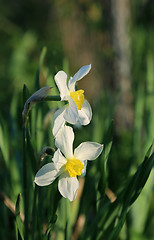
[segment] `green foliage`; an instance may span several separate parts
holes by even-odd
[[[17,198],[16,205],[15,213],[16,221],[17,232],[17,236],[16,236],[18,240],[18,235],[19,233],[22,240],[24,239],[23,227],[23,224],[21,220],[20,213],[20,208],[21,194],[19,194]]]
[[[154,98],[154,47],[153,43],[154,35],[152,21],[152,12],[151,1],[136,1],[131,2],[132,14],[131,24],[132,78],[132,85],[134,120],[132,130],[126,129],[118,132],[114,115],[117,104],[117,95],[112,94],[111,89],[104,84],[100,94],[96,94],[93,104],[93,118],[91,124],[80,129],[75,128],[75,146],[84,141],[90,140],[104,144],[103,154],[95,161],[88,164],[86,178],[79,178],[80,184],[79,194],[75,201],[71,203],[66,199],[62,198],[57,189],[57,181],[47,187],[41,188],[34,184],[34,177],[38,169],[46,163],[51,162],[53,151],[48,151],[46,156],[40,162],[40,153],[44,147],[49,146],[55,148],[52,132],[52,116],[56,109],[62,105],[53,77],[58,70],[62,69],[69,74],[69,65],[67,59],[63,57],[64,51],[61,40],[58,38],[57,19],[53,17],[54,13],[54,6],[50,9],[52,13],[51,20],[56,19],[49,24],[49,19],[43,15],[43,24],[37,26],[37,32],[35,28],[35,22],[32,15],[28,22],[29,28],[23,31],[20,17],[24,23],[22,16],[24,7],[16,9],[17,4],[7,7],[0,3],[4,14],[0,13],[0,18],[6,27],[0,25],[1,36],[0,40],[1,46],[0,77],[1,91],[0,102],[1,106],[0,125],[0,239],[56,239],[61,240],[66,239],[127,240],[152,240],[154,235],[153,228],[154,216],[153,203],[154,199],[153,188],[154,144],[152,143],[154,138],[154,112],[153,108]],[[67,16],[76,5],[75,15],[80,16],[87,25],[87,31],[96,34],[99,40],[106,44],[107,33],[110,23],[106,15],[107,4],[90,1],[78,1],[81,3],[67,3]],[[25,101],[42,86],[52,86],[51,95],[41,102],[34,105],[28,115],[27,124],[23,127],[22,112]],[[97,50],[97,61],[102,63],[103,61],[112,62],[113,52],[108,42],[102,53]],[[34,15],[42,16],[42,5],[38,1],[37,6],[29,1],[25,5],[26,9],[31,6]],[[48,4],[47,0],[44,4],[45,12],[49,14]],[[54,1],[61,11],[62,1]],[[18,11],[22,13],[17,21],[15,16]],[[108,76],[112,72],[109,65]],[[104,74],[102,78],[109,79]],[[10,202],[6,202],[6,195]],[[24,222],[21,218],[24,214]],[[42,48],[44,44],[48,46]]]
[[[124,225],[127,219],[128,213],[131,214],[131,207],[141,194],[141,198],[144,198],[141,193],[152,169],[154,162],[154,145],[153,143],[146,155],[144,160],[133,174],[131,172],[127,173],[127,180],[123,181],[117,188],[114,194],[110,189],[110,182],[113,178],[109,170],[111,164],[110,157],[112,157],[112,150],[114,130],[114,121],[110,121],[110,118],[101,119],[102,114],[99,110],[102,102],[107,101],[105,97],[101,98],[97,105],[95,116],[92,122],[93,128],[89,128],[93,136],[93,141],[98,141],[104,144],[104,149],[101,157],[92,164],[88,164],[87,174],[85,181],[82,195],[75,200],[72,204],[66,199],[62,198],[57,190],[57,181],[48,187],[40,188],[33,183],[35,173],[40,166],[39,155],[43,147],[48,146],[54,147],[54,140],[51,131],[51,122],[52,112],[46,127],[45,119],[48,112],[55,107],[55,102],[49,100],[61,100],[51,96],[47,97],[45,102],[34,105],[29,113],[28,120],[26,125],[22,125],[21,112],[21,104],[18,100],[20,96],[15,94],[11,106],[11,115],[12,113],[11,124],[15,131],[10,132],[10,136],[8,139],[8,127],[6,126],[2,117],[0,131],[2,160],[5,164],[3,168],[8,174],[9,178],[3,178],[3,184],[8,187],[2,189],[14,202],[18,194],[16,202],[15,213],[15,223],[14,236],[18,239],[50,239],[55,235],[57,239],[69,239],[74,235],[79,220],[82,216],[84,220],[82,227],[82,231],[79,235],[79,239],[105,239],[110,240],[119,238]],[[23,91],[23,104],[29,98],[29,92],[25,84]],[[40,58],[39,72],[42,67],[46,49],[44,48]],[[76,142],[87,140],[80,137],[80,130],[76,130]],[[42,164],[51,161],[51,156],[54,153],[49,153],[49,157],[45,157]],[[143,215],[145,225],[148,220],[148,210]],[[2,219],[6,217],[6,209],[0,212]],[[21,221],[20,212],[24,212],[25,218],[24,223]],[[135,143],[134,144],[134,157],[138,156]],[[10,161],[11,151],[17,157]],[[151,197],[152,188],[149,187],[148,196]],[[138,130],[141,128],[141,124],[135,123]],[[20,111],[20,117],[17,123],[16,117]],[[129,230],[129,226],[126,225],[125,235]],[[21,205],[21,196],[20,191],[23,195],[23,201]],[[142,162],[138,159],[143,155],[139,153],[139,157],[135,160]],[[7,222],[4,221],[4,226],[8,227]],[[35,87],[39,82],[38,77],[36,81]],[[132,238],[136,234],[131,231]],[[147,104],[150,113],[152,114],[151,110]],[[105,107],[100,111],[106,111]],[[136,135],[136,131],[134,131],[134,138]],[[140,115],[137,116],[140,122]],[[126,154],[123,150],[122,155]],[[110,191],[112,196],[108,195]],[[87,135],[83,135],[85,139]],[[133,164],[137,161],[133,160]],[[140,105],[143,105],[141,100]],[[113,176],[116,176],[116,171]]]

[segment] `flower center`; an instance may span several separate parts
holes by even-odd
[[[84,91],[85,90],[77,90],[79,91],[71,92],[70,95],[76,104],[77,105],[77,109],[80,110],[81,110],[84,100],[84,93],[83,95]]]
[[[69,159],[67,159],[67,163],[65,165],[65,170],[68,171],[68,172],[71,178],[72,177],[76,177],[77,175],[81,175],[82,171],[84,168],[84,164],[79,160],[74,157],[73,157]]]

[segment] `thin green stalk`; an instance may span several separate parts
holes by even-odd
[[[27,141],[26,134],[26,126],[23,122],[23,129],[22,127],[23,135],[23,165],[23,189],[24,205],[24,212],[25,216],[24,225],[24,239],[28,240],[28,212],[29,208],[28,203],[28,187],[27,180],[28,182],[27,175],[27,167],[26,150],[26,139]],[[26,85],[24,85],[23,90],[23,104],[25,103],[26,99],[26,94],[27,90]]]
[[[71,227],[70,214],[71,210],[70,209],[70,203],[66,198],[64,203],[65,205],[65,209],[66,213],[64,214],[66,214],[65,225],[65,240],[69,240],[71,237]]]
[[[46,101],[60,101],[61,99],[61,97],[59,96],[48,96],[43,100]]]
[[[27,189],[28,185],[27,187],[27,173],[26,168],[27,170],[26,157],[26,130],[24,125],[23,128],[23,187],[24,203],[24,212],[25,216],[24,227],[24,233],[25,239],[28,239],[28,198],[27,191],[28,193]]]
[[[37,194],[38,190],[37,192],[38,189],[36,184],[35,183],[34,197],[33,202],[32,217],[32,240],[36,239],[35,238],[35,234],[36,220],[36,211],[37,213],[36,208],[36,204]]]

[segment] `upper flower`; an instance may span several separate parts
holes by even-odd
[[[91,69],[91,65],[92,64],[81,67],[79,70],[74,76],[69,78],[68,85],[67,87],[67,74],[63,71],[59,71],[55,76],[55,81],[57,85],[60,92],[61,101],[66,101],[69,103],[62,108],[56,111],[56,112],[53,117],[53,135],[56,136],[56,135],[61,128],[63,126],[64,126],[66,120],[69,124],[74,124],[78,123],[82,125],[87,125],[91,121],[92,115],[92,111],[90,105],[86,99],[85,101],[84,94],[84,90],[81,90],[75,91],[75,88],[76,82],[83,78],[90,70]]]
[[[73,154],[73,149],[74,133],[72,127],[64,126],[60,131],[55,140],[55,144],[58,148],[54,155],[52,159],[53,163],[49,163],[43,166],[37,173],[34,180],[37,185],[41,186],[45,186],[50,184],[59,176],[58,188],[62,196],[69,199],[71,202],[75,199],[79,185],[78,181],[77,176],[85,176],[86,170],[87,160],[93,160],[97,158],[101,153],[103,149],[103,145],[93,142],[83,142],[75,149]]]

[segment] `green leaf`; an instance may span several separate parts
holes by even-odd
[[[45,235],[48,236],[49,235],[57,220],[57,216],[56,213],[50,221],[47,229]]]
[[[9,164],[9,143],[8,138],[9,140],[8,136],[6,126],[4,123],[2,126],[0,122],[0,151],[2,152],[3,156],[6,166],[10,165]],[[2,123],[2,120],[1,121]]]
[[[104,137],[105,144],[104,151],[104,168],[106,176],[107,176],[107,163],[110,151],[111,151],[113,136],[113,123],[114,123],[112,120],[109,126],[108,130]]]
[[[108,160],[112,145],[113,131],[113,122],[112,120],[107,131],[104,137],[104,141],[101,141],[104,143],[104,147],[101,159],[100,160],[99,168],[100,170],[100,177],[101,175],[100,180],[98,186],[98,190],[100,191],[101,195],[104,195],[105,193],[105,191],[107,183],[108,172],[107,168],[107,164]]]
[[[24,240],[23,228],[23,224],[21,220],[20,213],[20,205],[21,197],[21,193],[20,193],[17,198],[15,210],[16,225],[16,226],[19,232],[21,239]]]
[[[43,64],[43,62],[45,58],[45,56],[47,52],[47,48],[48,47],[44,46],[41,52],[39,64],[39,68],[41,68]]]
[[[44,46],[41,52],[39,62],[39,66],[36,74],[35,89],[39,89],[40,87],[40,73],[43,66],[43,61],[44,61],[47,50],[47,47]]]
[[[147,180],[152,169],[154,165],[154,142],[149,149],[142,164],[138,167],[138,169],[135,174],[130,181],[124,198],[126,199],[125,204],[127,204],[131,205],[137,198],[141,192]]]
[[[154,142],[149,149],[142,164],[139,166],[135,174],[131,178],[127,187],[121,203],[122,207],[120,210],[118,215],[117,215],[115,220],[116,220],[113,231],[110,234],[108,239],[111,240],[116,240],[119,235],[121,229],[123,225],[126,218],[127,213],[129,208],[131,204],[133,204],[140,194],[145,184],[154,165]]]
[[[136,172],[130,179],[126,187],[118,194],[117,199],[114,203],[110,204],[107,209],[103,209],[107,211],[101,211],[101,205],[95,221],[97,222],[98,226],[97,232],[99,232],[98,236],[97,234],[97,239],[100,239],[113,240],[117,239],[125,221],[128,211],[130,207],[136,200],[140,194],[145,184],[154,165],[154,142],[149,149],[142,164],[139,166]],[[101,234],[99,233],[102,232]]]

